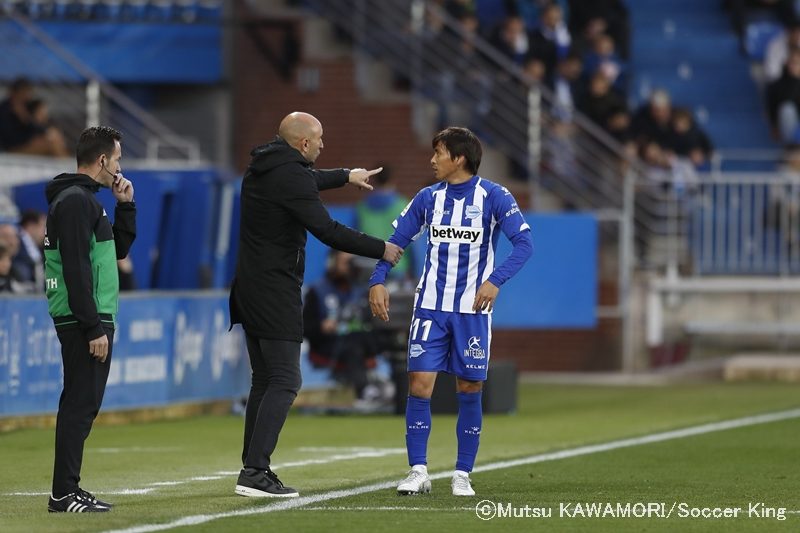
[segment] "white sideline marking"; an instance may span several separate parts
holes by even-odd
[[[464,511],[474,511],[476,507],[461,507],[443,508],[390,506],[378,506],[374,507],[358,506],[351,507],[343,506],[332,507],[324,506],[317,507],[305,507],[302,511],[417,511],[421,512]]]
[[[356,459],[385,457],[389,455],[402,454],[406,453],[406,448],[388,448],[384,449],[376,448],[364,448],[363,451],[347,454],[338,454],[323,458],[303,460],[272,465],[271,468],[276,470],[294,467],[301,467],[311,465],[326,464],[339,461]],[[220,471],[215,474],[226,476],[231,475],[238,475],[240,470],[234,471]],[[312,448],[300,448],[301,451],[305,451],[312,450]],[[334,450],[337,448],[331,448],[328,450]]]
[[[790,410],[746,417],[725,421],[706,424],[648,435],[542,454],[519,459],[492,463],[475,468],[474,472],[488,471],[587,455],[629,447],[677,439],[771,422],[800,418],[800,408]],[[395,487],[397,481],[389,481],[348,489],[332,491],[315,495],[285,500],[259,507],[213,514],[187,516],[171,522],[159,524],[146,524],[123,529],[105,531],[105,533],[146,533],[202,524],[224,518],[261,514],[298,508],[311,504],[383,490]],[[439,479],[452,476],[452,470],[430,475],[431,479]]]
[[[345,460],[382,457],[389,455],[406,453],[406,448],[339,447],[318,448],[306,447],[298,450],[303,451],[310,451],[325,450],[329,451],[358,450],[354,453],[346,454],[340,454],[322,458],[291,462],[275,465],[274,468],[279,469],[293,467],[300,467],[315,464],[325,464]],[[146,494],[155,491],[155,487],[175,486],[185,484],[192,481],[208,481],[222,479],[226,476],[238,475],[240,471],[218,471],[212,475],[198,476],[178,481],[165,481],[148,483],[147,486],[152,488],[112,490],[108,491],[103,490],[101,494],[120,495]],[[15,492],[3,494],[7,496],[36,496],[49,495],[49,492]],[[181,448],[140,448],[140,450],[178,450]],[[127,450],[127,448],[98,448],[94,450]]]
[[[144,488],[142,489],[127,489],[102,491],[102,495],[136,495],[147,494],[156,489],[150,488]],[[51,492],[12,492],[10,493],[5,493],[4,496],[49,496]]]

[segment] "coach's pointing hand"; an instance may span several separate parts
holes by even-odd
[[[369,289],[369,302],[373,315],[386,322],[388,321],[389,295],[384,285],[380,284],[376,284]]]
[[[385,242],[385,248],[383,256],[384,260],[390,263],[394,266],[398,263],[401,258],[403,254],[403,249],[395,244],[389,242]]]
[[[499,288],[487,280],[481,284],[476,294],[472,309],[476,312],[488,309],[490,312],[493,308],[493,305],[499,292]]]
[[[379,167],[379,168],[368,171],[362,168],[352,169],[349,174],[348,182],[355,185],[361,189],[372,190],[374,189],[368,182],[370,177],[382,171],[384,167]]]

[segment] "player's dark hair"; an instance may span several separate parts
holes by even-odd
[[[121,133],[113,128],[97,126],[88,128],[83,131],[79,139],[76,149],[76,156],[78,167],[92,165],[100,155],[105,155],[110,158],[114,151],[115,147],[115,141],[120,141],[122,137]]]
[[[435,151],[437,145],[442,144],[447,150],[453,160],[459,156],[464,156],[465,160],[465,169],[472,174],[476,174],[480,165],[482,156],[482,146],[477,136],[467,128],[459,127],[448,127],[435,135],[432,141],[432,147]]]

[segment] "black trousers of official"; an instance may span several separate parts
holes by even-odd
[[[276,447],[279,435],[302,383],[300,368],[300,342],[258,338],[248,334],[246,338],[252,373],[251,388],[246,409],[242,461],[244,466],[266,471],[270,464],[270,458]]]
[[[114,329],[106,326],[105,330],[109,343],[108,356],[103,364],[90,355],[88,342],[82,329],[74,329],[57,331],[61,347],[64,376],[63,390],[60,397],[55,436],[55,455],[52,494],[56,499],[78,490],[85,441],[89,434],[94,420],[98,414],[103,398],[111,362]]]

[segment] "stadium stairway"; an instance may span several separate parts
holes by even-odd
[[[629,2],[633,32],[632,39],[631,60],[633,76],[631,92],[637,104],[644,102],[652,89],[663,88],[670,92],[674,105],[689,107],[708,133],[717,149],[751,148],[776,148],[771,140],[763,106],[763,100],[751,76],[748,59],[742,55],[727,12],[722,9],[720,0],[637,0]]]

